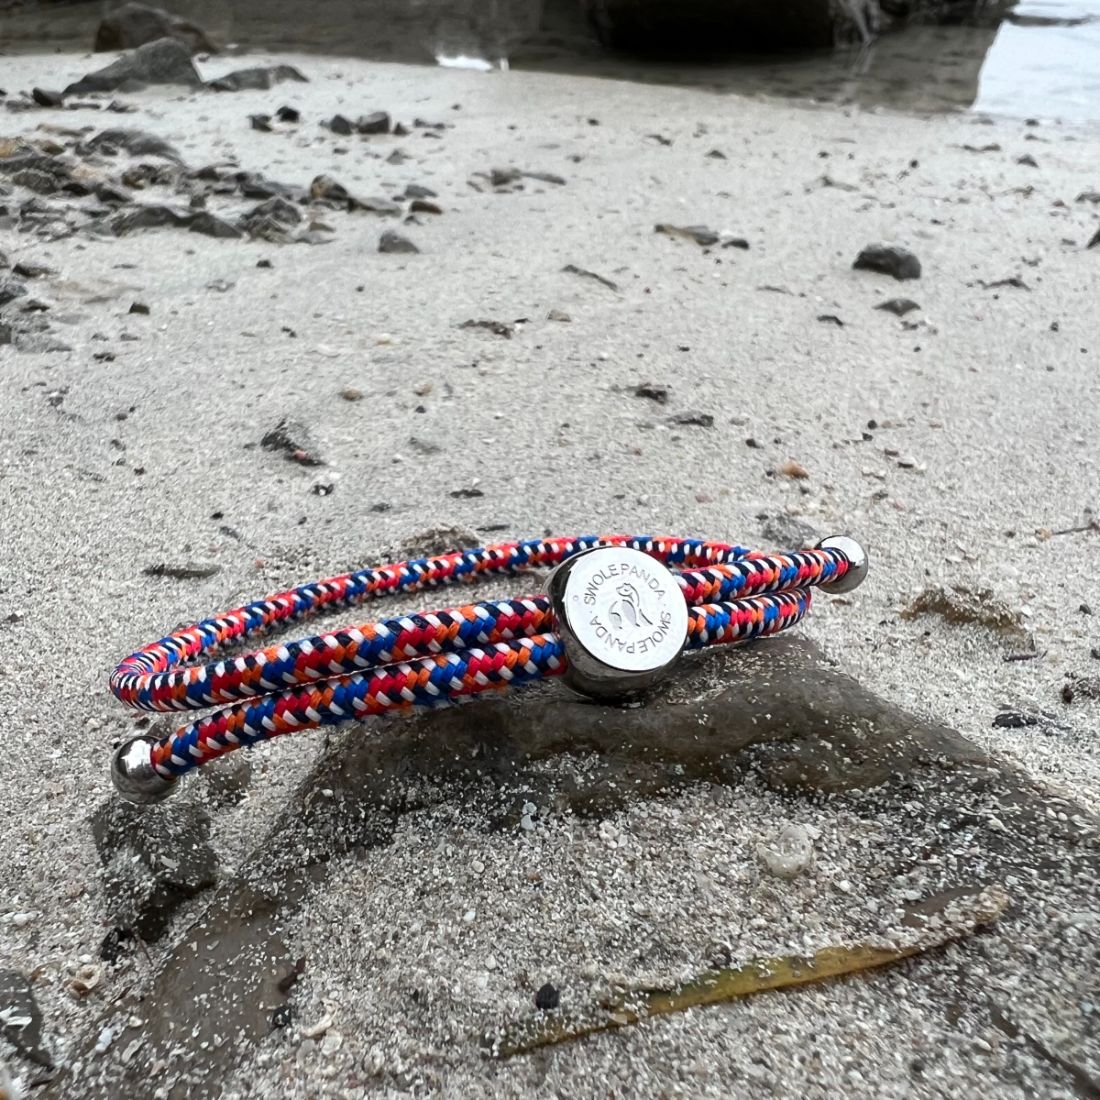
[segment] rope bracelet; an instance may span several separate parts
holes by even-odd
[[[581,693],[608,701],[640,695],[669,672],[683,650],[773,635],[798,623],[808,610],[815,585],[839,594],[859,586],[867,572],[867,555],[855,540],[837,535],[805,550],[770,555],[722,542],[612,535],[538,539],[465,550],[353,572],[292,589],[178,630],[124,659],[109,677],[112,693],[131,708],[161,712],[221,708],[161,738],[148,733],[129,739],[115,751],[111,772],[118,793],[131,802],[152,803],[169,796],[181,775],[233,750],[288,733],[411,708],[451,703],[479,693],[559,675]],[[401,593],[553,565],[546,595],[483,602],[341,629],[204,664],[190,663],[283,623],[388,594]]]

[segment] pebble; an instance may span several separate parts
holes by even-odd
[[[772,841],[759,843],[756,848],[757,855],[771,874],[782,878],[793,878],[805,871],[813,862],[813,837],[807,828],[799,824],[789,823],[784,826]]]
[[[419,253],[419,248],[408,238],[393,230],[386,230],[380,237],[377,250],[381,253],[394,254],[412,254]]]
[[[921,264],[916,255],[902,246],[890,244],[874,243],[866,246],[862,249],[853,264],[853,268],[871,271],[892,276],[898,280],[915,279],[921,277]]]
[[[547,982],[538,989],[534,996],[534,1003],[536,1008],[541,1011],[551,1011],[559,1007],[560,1001],[560,994],[557,988],[552,984]]]

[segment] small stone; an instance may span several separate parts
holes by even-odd
[[[1026,153],[1016,157],[1016,164],[1037,168],[1039,167],[1037,160],[1030,154]]]
[[[705,226],[698,225],[684,226],[678,226],[666,223],[658,223],[655,227],[655,232],[668,236],[685,238],[693,241],[701,246],[713,246],[719,242],[720,236],[717,232]]]
[[[333,1025],[333,1021],[331,1016],[326,1015],[314,1024],[307,1027],[303,1027],[301,1033],[304,1038],[315,1039],[320,1039],[326,1034]]]
[[[778,472],[782,475],[795,480],[804,480],[810,477],[809,470],[796,460],[789,459],[780,466]]]
[[[273,130],[271,123],[271,116],[267,114],[252,114],[247,117],[249,117],[250,125],[253,130],[271,133]]]
[[[277,109],[275,116],[278,121],[285,123],[298,123],[300,120],[300,111],[296,108],[289,106],[282,106]]]
[[[409,199],[432,199],[437,197],[436,192],[429,188],[419,184],[411,183],[406,186],[404,193],[404,198]]]
[[[770,544],[782,550],[802,549],[815,546],[820,537],[814,527],[795,517],[785,514],[770,515],[764,512],[755,516],[761,523],[761,532],[764,539]]]
[[[4,279],[0,281],[0,306],[6,305],[17,298],[25,296],[28,292],[26,287],[23,283],[13,279]]]
[[[31,94],[34,102],[40,106],[51,108],[62,108],[64,105],[64,98],[60,92],[48,90],[38,87],[34,87]]]
[[[783,878],[794,878],[809,867],[813,859],[813,838],[805,826],[789,823],[783,827],[772,841],[759,843],[756,848],[757,855],[771,874]]]
[[[670,391],[668,386],[654,383],[644,382],[638,384],[634,390],[634,396],[641,398],[651,400],[659,404],[664,405],[668,403]]]
[[[568,323],[572,321],[571,315],[559,309],[553,308],[547,314],[547,320],[563,323]]]
[[[339,396],[345,400],[351,402],[360,401],[364,396],[363,391],[356,388],[348,387],[339,391]]]
[[[511,339],[515,331],[515,326],[504,322],[488,319],[476,320],[470,319],[459,325],[460,329],[483,329],[503,338]]]
[[[133,301],[128,311],[129,314],[148,315],[150,314],[150,307],[145,303],[138,301]]]
[[[420,252],[419,248],[408,238],[393,230],[386,230],[379,239],[378,252],[390,254],[415,254]]]
[[[389,133],[392,124],[390,115],[384,111],[375,111],[359,118],[354,126],[360,134],[384,134]]]
[[[891,298],[880,303],[874,307],[877,310],[889,312],[897,316],[901,317],[912,311],[921,309],[920,305],[912,299],[904,298]]]
[[[1082,192],[1076,196],[1075,202],[1087,202],[1095,204],[1100,204],[1100,190],[1091,189]]]
[[[352,134],[353,128],[351,121],[342,115],[336,114],[328,122],[328,128],[334,133],[341,136],[348,136]]]
[[[319,450],[310,432],[302,422],[291,418],[284,418],[261,438],[261,445],[264,449],[282,451],[287,459],[306,466],[320,466],[325,464],[319,453]]]
[[[921,264],[916,255],[902,246],[888,244],[876,243],[867,246],[860,252],[853,264],[854,269],[868,270],[892,276],[898,280],[917,279],[921,274]]]
[[[710,413],[698,411],[685,411],[671,415],[668,419],[669,424],[680,426],[696,426],[706,428],[713,428],[714,418]]]
[[[992,726],[998,728],[1018,729],[1038,725],[1038,716],[1017,711],[1002,711],[995,716],[992,722]]]
[[[443,214],[443,209],[436,203],[432,201],[424,199],[414,199],[410,204],[409,209],[412,214],[423,213],[438,216]]]
[[[534,996],[534,1003],[536,1008],[541,1011],[551,1011],[558,1008],[560,1003],[560,992],[553,984],[547,982],[538,989]]]

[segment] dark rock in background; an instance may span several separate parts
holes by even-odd
[[[281,82],[287,81],[308,82],[307,78],[292,65],[280,64],[274,66],[249,68],[233,71],[221,77],[208,81],[206,87],[216,91],[266,90]]]
[[[216,52],[216,47],[201,28],[160,8],[130,1],[105,15],[96,30],[94,50],[98,52],[131,49],[159,39],[171,38],[183,43],[192,53],[205,52]]]

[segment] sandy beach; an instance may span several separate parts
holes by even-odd
[[[309,80],[236,93],[154,88],[116,95],[135,111],[5,110],[0,138],[74,143],[112,126],[143,130],[171,144],[186,166],[225,165],[304,188],[324,173],[361,198],[430,188],[441,214],[309,208],[318,245],[215,238],[181,228],[45,236],[15,210],[33,195],[0,176],[5,260],[50,269],[24,283],[43,311],[4,310],[14,342],[0,347],[0,821],[0,965],[30,976],[53,1071],[0,1046],[10,1074],[38,1096],[855,1096],[1087,1097],[1100,1079],[1096,812],[1100,811],[1100,404],[1099,205],[1077,197],[1100,188],[1100,134],[1094,126],[845,110],[551,74],[461,71],[279,54],[246,64],[294,64]],[[799,630],[869,694],[970,740],[1078,832],[1033,836],[1047,863],[995,876],[1015,902],[1010,924],[895,970],[677,1015],[503,1063],[484,1058],[475,1035],[501,1019],[530,1013],[533,990],[550,981],[576,1006],[610,984],[680,981],[720,955],[745,958],[811,950],[894,926],[898,908],[985,848],[969,826],[940,826],[959,793],[950,784],[797,795],[756,779],[692,785],[585,816],[541,802],[532,829],[498,813],[503,793],[489,781],[410,794],[384,845],[328,844],[323,873],[273,925],[290,958],[307,960],[293,987],[291,1024],[249,1041],[220,1037],[217,1081],[195,1084],[172,1058],[116,1085],[141,1058],[147,994],[189,941],[215,957],[219,936],[202,931],[228,890],[297,881],[278,827],[288,806],[325,798],[316,769],[372,728],[284,738],[251,751],[252,775],[239,799],[219,804],[198,776],[189,795],[210,809],[219,884],[180,904],[159,939],[110,963],[100,949],[115,920],[89,820],[111,796],[110,751],[135,725],[105,686],[118,659],[174,627],[299,582],[387,560],[438,526],[460,528],[488,542],[552,532],[679,533],[777,549],[840,532],[862,539],[873,558],[869,582],[847,598],[819,599]],[[73,82],[102,59],[65,54],[0,58],[0,85],[9,93]],[[813,869],[787,882],[762,871],[756,845],[794,821],[815,833]],[[922,277],[904,282],[851,267],[862,247],[883,240],[917,254]],[[325,464],[307,468],[261,447],[261,438],[286,416],[305,424]],[[338,136],[322,123],[387,110],[408,135]],[[978,593],[979,622],[950,622],[928,591],[955,586]],[[583,780],[592,762],[580,753],[538,763],[545,789]],[[187,208],[189,195],[152,181],[135,199]],[[151,565],[197,563],[217,568],[185,580],[146,574]],[[228,219],[256,202],[211,192],[205,208]],[[301,120],[255,130],[248,119],[286,104]],[[712,228],[715,245],[654,231],[656,224]],[[419,253],[379,253],[387,229],[409,238]],[[1012,1003],[1017,1037],[990,1021],[990,1005]],[[966,808],[995,819],[990,793],[973,788]],[[118,173],[129,158],[85,159],[85,171]],[[902,316],[875,307],[898,297],[920,304]],[[640,383],[668,388],[665,404],[635,394]],[[97,201],[53,195],[37,201],[80,209]],[[1003,866],[1028,866],[1024,833]],[[200,61],[207,79],[245,62]],[[73,992],[74,974],[95,971],[92,991]],[[950,850],[930,860],[921,845],[938,837]]]

